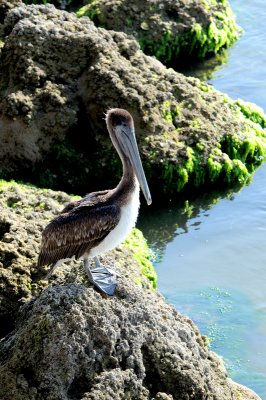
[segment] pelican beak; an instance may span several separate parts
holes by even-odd
[[[135,135],[134,129],[127,127],[122,127],[122,133],[121,137],[119,134],[120,142],[121,146],[128,157],[133,167],[135,174],[136,175],[143,193],[148,205],[150,205],[152,202],[150,191],[147,182],[145,175],[140,157],[138,148]],[[123,140],[120,139],[123,137]]]

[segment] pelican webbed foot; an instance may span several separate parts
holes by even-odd
[[[110,268],[104,267],[106,266],[101,265],[97,257],[94,257],[95,265],[94,269],[90,267],[88,259],[84,259],[84,266],[88,276],[90,282],[95,286],[101,291],[109,296],[113,296],[118,283],[114,277],[116,275],[122,277],[122,275]]]

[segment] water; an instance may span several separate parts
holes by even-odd
[[[223,357],[231,377],[238,382],[250,387],[266,400],[266,212],[266,163],[254,175],[253,182],[238,192],[230,191],[221,193],[205,194],[194,200],[182,205],[173,204],[161,210],[152,209],[140,218],[139,225],[156,255],[156,268],[158,276],[158,287],[162,294],[182,312],[190,316],[200,328],[202,333],[210,338],[211,348]],[[215,87],[232,97],[254,102],[266,110],[266,37],[264,25],[266,18],[266,6],[264,0],[255,0],[248,2],[232,0],[231,5],[237,17],[237,21],[245,31],[238,43],[223,56],[200,65],[194,75],[210,74],[209,66],[215,69],[210,81]],[[228,59],[225,65],[215,65],[222,60]]]

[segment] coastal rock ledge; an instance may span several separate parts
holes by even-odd
[[[27,6],[22,4],[8,11],[0,28],[0,51],[0,175],[7,180],[14,179],[69,192],[80,193],[114,186],[121,175],[121,164],[107,134],[104,116],[109,108],[118,107],[127,109],[134,117],[137,139],[146,175],[154,198],[176,198],[183,191],[194,191],[216,186],[220,188],[246,182],[254,171],[266,158],[266,117],[258,107],[238,100],[234,101],[198,79],[183,76],[172,69],[168,69],[156,59],[145,55],[136,40],[124,33],[97,28],[88,17],[77,18],[75,14],[57,10],[52,5],[40,6]]]
[[[124,275],[114,297],[107,297],[98,292],[89,284],[84,271],[77,262],[59,267],[48,283],[40,278],[46,271],[37,271],[36,264],[41,231],[47,222],[71,197],[63,193],[37,189],[24,185],[2,182],[0,186],[0,239],[1,333],[3,337],[0,343],[0,400],[122,400],[127,399],[142,400],[146,399],[167,400],[259,400],[258,396],[248,389],[235,383],[228,377],[222,361],[208,346],[206,339],[188,317],[182,315],[156,291],[141,270],[145,261],[131,251],[141,247],[142,236],[132,237],[105,258],[102,262],[114,264]],[[146,257],[145,250],[141,256]]]

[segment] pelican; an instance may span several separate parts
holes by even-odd
[[[107,111],[106,120],[107,128],[112,142],[122,162],[123,168],[123,174],[121,180],[114,189],[95,192],[88,194],[80,200],[70,203],[62,210],[60,214],[47,225],[42,234],[41,248],[38,260],[38,266],[51,265],[50,270],[46,278],[49,279],[55,269],[63,262],[72,258],[83,259],[84,265],[89,281],[103,293],[112,296],[118,283],[113,276],[121,276],[118,272],[100,263],[98,256],[114,248],[124,240],[136,223],[140,203],[139,194],[141,188],[148,205],[152,203],[151,196],[139,154],[136,138],[133,119],[129,112],[123,109],[115,108]],[[89,258],[94,258],[95,268],[90,268]]]

